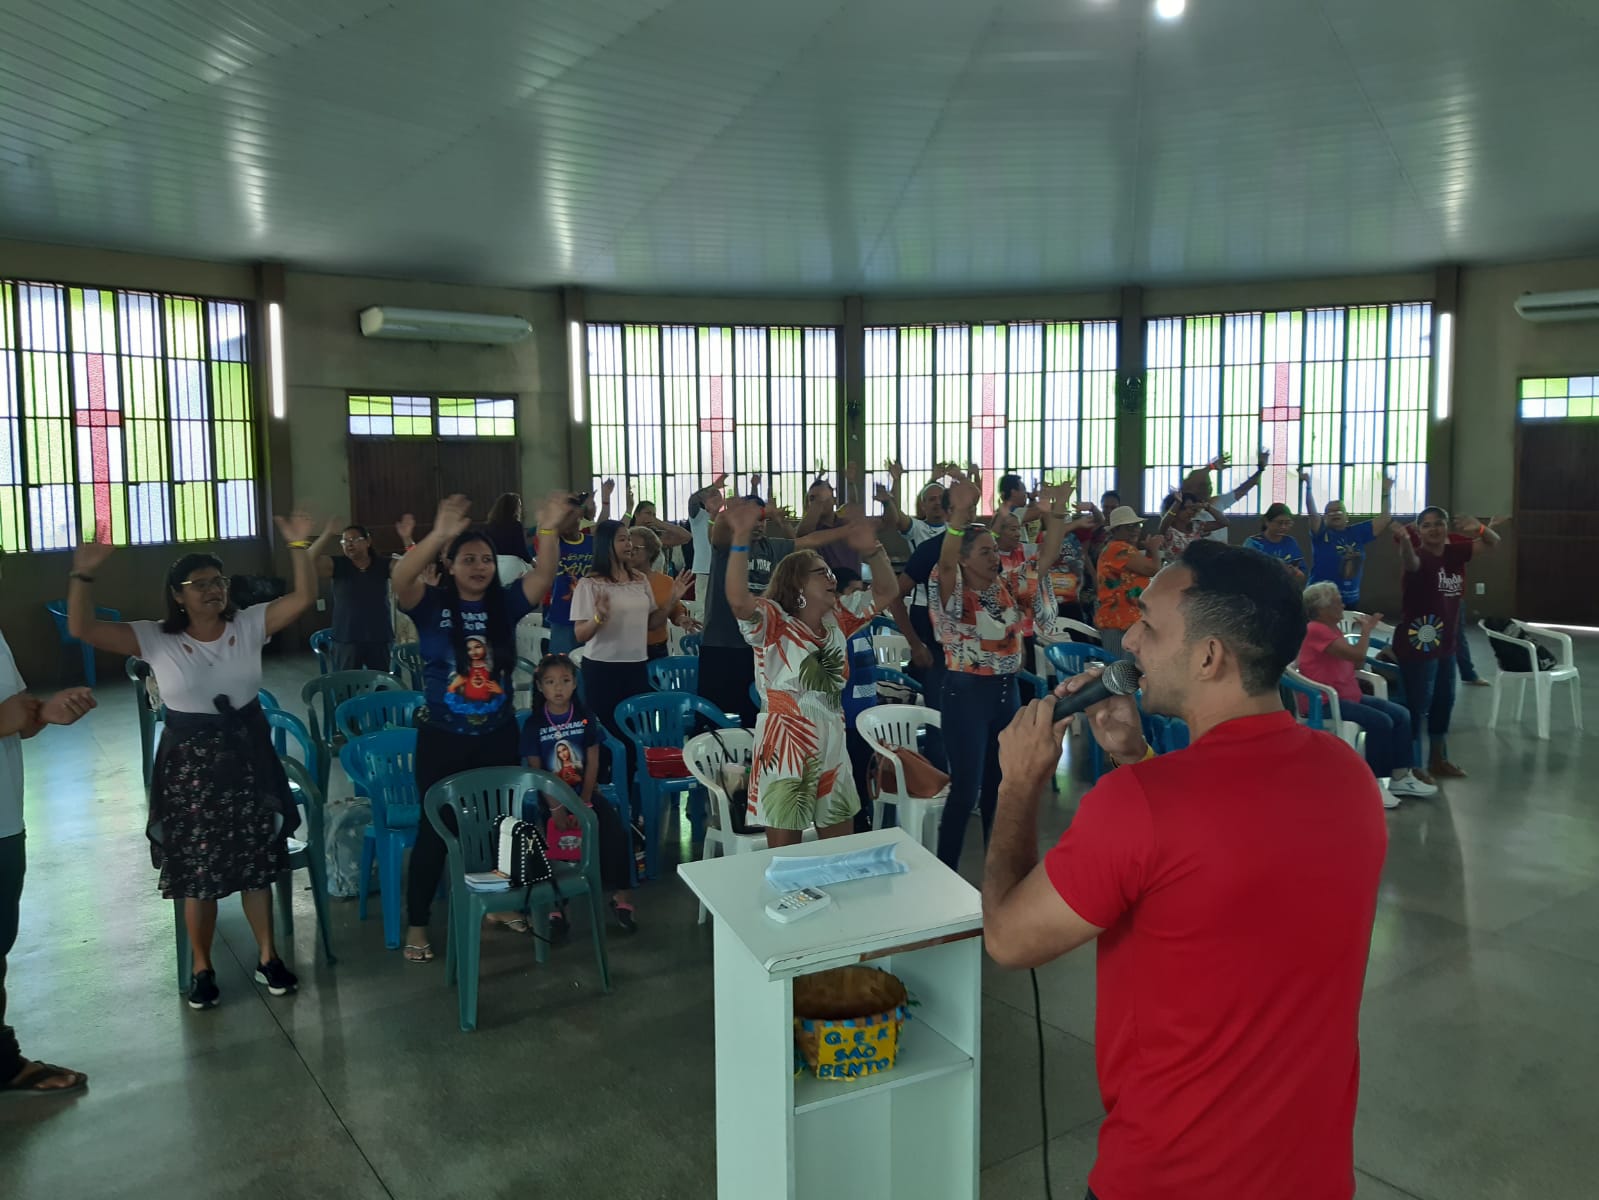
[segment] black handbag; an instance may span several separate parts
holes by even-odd
[[[494,828],[494,846],[497,871],[508,879],[510,888],[527,888],[554,880],[554,871],[544,836],[535,822],[508,815],[497,819]]]

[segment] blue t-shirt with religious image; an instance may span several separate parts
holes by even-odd
[[[534,610],[519,580],[503,587],[505,617],[510,627],[499,640],[489,636],[487,611],[484,601],[456,601],[442,588],[429,586],[416,606],[405,610],[417,627],[429,724],[456,733],[478,733],[495,729],[514,719],[512,674],[515,661],[497,662],[493,643],[513,644],[515,624]],[[457,663],[454,628],[459,619],[466,637],[466,661]]]
[[[575,699],[566,713],[550,714],[546,705],[540,700],[523,726],[520,737],[520,754],[524,762],[535,757],[541,769],[557,776],[581,797],[587,750],[602,743],[602,732],[597,718]]]
[[[1324,522],[1320,530],[1311,534],[1312,558],[1311,583],[1332,582],[1337,586],[1345,604],[1358,607],[1367,546],[1376,538],[1372,521],[1365,521],[1338,531],[1331,530]]]
[[[544,604],[544,620],[547,627],[573,625],[570,615],[571,602],[576,583],[591,570],[594,553],[594,539],[591,531],[585,531],[575,543],[561,538],[558,570]]]

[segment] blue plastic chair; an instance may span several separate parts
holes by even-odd
[[[652,687],[659,692],[673,691],[697,694],[699,666],[698,654],[685,654],[650,660],[647,667],[648,677]]]
[[[1285,675],[1280,680],[1279,689],[1284,701],[1284,707],[1311,729],[1332,732],[1329,725],[1324,696],[1320,690]]]
[[[97,682],[94,646],[71,636],[68,627],[67,604],[65,599],[47,602],[47,608],[56,626],[63,650],[76,646],[81,647],[84,681],[92,688]],[[107,607],[95,606],[95,616],[99,621],[120,622],[122,618],[119,610]]]
[[[290,712],[277,708],[265,708],[265,715],[268,725],[272,728],[274,748],[279,757],[285,759],[298,759],[315,780],[321,778],[320,750],[303,722]],[[296,742],[295,753],[291,755],[288,744],[291,737]]]
[[[320,674],[327,675],[334,671],[333,646],[333,638],[331,629],[322,629],[313,633],[309,640],[309,645],[318,662]]]
[[[1098,646],[1076,642],[1055,642],[1046,647],[1046,656],[1053,667],[1063,676],[1068,677],[1083,673],[1092,662],[1109,663],[1116,660],[1116,656]]]
[[[270,710],[277,709],[281,710],[282,706],[274,694],[269,690],[261,687],[258,691],[257,699],[264,709]]]
[[[335,726],[339,735],[348,741],[368,734],[396,728],[414,728],[416,711],[425,705],[424,693],[413,691],[392,691],[386,690],[353,697],[339,704],[335,710]]]
[[[1150,745],[1154,748],[1157,754],[1165,754],[1186,748],[1190,742],[1190,733],[1187,724],[1179,718],[1154,715],[1146,715],[1143,720]]]
[[[391,666],[390,673],[400,679],[410,690],[423,691],[423,667],[419,644],[414,642],[395,644],[391,649]]]
[[[450,925],[446,955],[446,982],[458,985],[460,1029],[465,1033],[476,1029],[482,922],[492,912],[528,912],[540,935],[535,942],[535,961],[542,963],[548,958],[548,909],[561,900],[587,896],[593,944],[603,990],[610,992],[598,858],[598,823],[595,815],[566,784],[548,772],[519,768],[490,767],[470,770],[447,777],[429,789],[423,806],[427,817],[443,841],[447,851]],[[495,827],[500,817],[522,815],[529,792],[552,799],[577,817],[582,831],[582,857],[578,864],[555,863],[555,882],[496,892],[478,892],[465,885],[466,874],[495,869]]]
[[[1047,683],[1042,679],[1028,671],[1018,671],[1018,682],[1023,691],[1023,701],[1045,698],[1050,689]],[[1026,691],[1031,691],[1031,696],[1026,695]]]
[[[649,776],[644,750],[652,748],[681,748],[697,730],[698,717],[721,729],[737,727],[736,721],[699,696],[681,692],[659,692],[629,698],[616,707],[614,720],[633,745],[634,775],[646,844],[646,877],[656,878],[660,871],[660,832],[665,806],[682,793],[698,793],[701,787],[694,778],[659,779]],[[697,811],[691,803],[689,814],[694,842],[703,840],[703,798]]]
[[[398,679],[386,673],[364,670],[329,673],[309,680],[302,689],[301,698],[307,709],[309,731],[321,750],[319,785],[326,794],[332,759],[339,741],[335,716],[337,705],[355,696],[383,690],[406,691]]]
[[[326,964],[332,967],[337,961],[332,951],[327,901],[324,807],[324,796],[316,784],[314,774],[289,757],[283,764],[291,785],[291,789],[304,813],[302,828],[305,840],[299,848],[291,848],[288,871],[277,880],[276,893],[281,927],[285,940],[293,944],[292,871],[307,869]]]
[[[344,744],[339,758],[358,795],[369,797],[373,819],[363,842],[359,872],[358,917],[366,920],[369,883],[374,861],[378,872],[385,945],[389,950],[400,948],[402,933],[402,881],[405,850],[414,846],[421,809],[416,787],[415,765],[417,733],[415,729],[392,729],[360,736]]]
[[[896,634],[901,632],[893,617],[885,613],[880,613],[872,618],[867,627],[868,633],[875,633],[879,632]]]
[[[703,641],[703,635],[697,633],[686,635],[681,639],[679,645],[682,655],[697,657],[700,653]]]

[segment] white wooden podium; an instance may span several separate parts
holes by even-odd
[[[890,829],[769,851],[726,856],[683,865],[677,871],[714,917],[718,1197],[725,1200],[974,1200],[978,1193],[981,901],[977,891],[901,830]],[[791,982],[798,975],[864,962],[891,971],[903,980],[915,1004],[902,1032],[896,1067],[885,1073],[851,1082],[819,1081],[808,1071],[795,1077]],[[877,845],[891,841],[909,873],[830,885],[833,902],[824,912],[784,925],[767,918],[764,906],[778,894],[763,879],[768,860],[775,855],[824,855]]]

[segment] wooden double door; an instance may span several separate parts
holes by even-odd
[[[381,554],[400,550],[400,543],[393,526],[404,513],[414,514],[417,522],[415,536],[419,539],[427,534],[440,499],[458,492],[471,498],[473,520],[483,522],[495,500],[504,492],[520,492],[519,451],[514,439],[453,439],[353,438],[348,439],[348,459],[351,520],[372,530],[374,549]]]
[[[1527,620],[1580,625],[1599,625],[1599,420],[1523,421],[1519,423],[1516,509],[1511,541],[1515,548],[1517,605],[1515,615]]]

